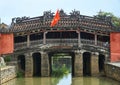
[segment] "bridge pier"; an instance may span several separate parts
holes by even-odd
[[[25,56],[26,63],[25,64],[25,77],[32,77],[33,75],[33,64],[32,53],[26,53]]]
[[[103,71],[104,71],[104,63],[103,59],[104,59],[104,55],[101,54],[101,55],[97,52],[87,52],[90,53],[90,56],[87,56],[87,54],[85,55],[83,54],[87,51],[83,52],[82,53],[82,49],[81,51],[77,52],[79,51],[75,51],[72,55],[71,53],[72,61],[72,70],[73,76],[78,77],[83,76],[84,74],[85,71],[87,71],[85,72],[89,71],[89,74],[92,76],[98,76],[100,74],[100,70]],[[41,51],[37,52],[41,54],[40,57],[41,57],[40,61],[40,65],[38,67],[41,69],[39,70],[38,69],[35,71],[39,71],[41,76],[42,77],[49,77],[50,75],[50,61],[52,61],[48,59],[50,59],[48,55],[49,55],[48,53],[43,51]],[[25,77],[32,77],[34,74],[34,65],[36,61],[34,62],[33,56],[34,57],[35,57],[32,52],[28,52],[28,53],[23,54],[19,56],[17,55],[13,55],[15,56],[22,57],[20,58],[25,57],[25,68],[24,70],[22,66],[22,69],[24,72],[25,70]],[[84,72],[83,68],[84,68],[86,63],[83,62],[87,62],[86,70],[85,70]],[[85,59],[90,58],[89,59],[89,61]],[[21,65],[23,66],[24,61]],[[18,65],[16,65],[17,67],[18,68],[19,68]],[[103,62],[103,63],[99,63],[102,62]],[[18,69],[16,69],[18,70],[20,69]],[[86,55],[86,58],[85,57]],[[16,59],[17,61],[17,58]]]
[[[49,61],[49,60],[47,52],[41,52],[41,75],[42,77],[46,77],[50,76]]]
[[[75,57],[74,70],[74,76],[77,77],[83,76],[83,58],[82,60],[83,56],[82,58],[82,53],[75,53]]]
[[[91,59],[91,75],[93,76],[97,76],[99,73],[99,60],[98,53],[93,54],[92,52]]]

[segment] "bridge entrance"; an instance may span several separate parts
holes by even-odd
[[[18,58],[18,67],[21,72],[25,73],[25,56],[23,55],[19,55]]]
[[[99,72],[103,72],[104,70],[104,66],[105,56],[101,54],[99,56]]]
[[[61,70],[65,70],[66,68],[66,70],[72,74],[73,77],[74,75],[74,55],[75,57],[74,53],[68,53],[61,52],[57,53],[49,53],[49,57],[50,69],[50,75],[53,76],[51,75],[55,73],[52,72],[56,72],[54,71],[58,69],[59,70],[62,69]],[[65,69],[63,69],[61,68],[64,68],[65,66]]]
[[[85,52],[84,54],[83,52],[83,76],[90,76],[91,74],[91,54],[89,52]]]
[[[33,76],[41,76],[41,54],[39,53],[35,53],[32,55],[33,59]]]

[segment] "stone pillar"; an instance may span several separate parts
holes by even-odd
[[[48,54],[45,52],[41,52],[41,75],[42,77],[46,77],[50,76],[49,61]]]
[[[43,44],[46,44],[46,36],[47,32],[45,31],[43,34]]]
[[[95,45],[97,45],[97,34],[95,34]]]
[[[82,53],[78,52],[79,53],[75,53],[75,57],[74,68],[74,76],[77,77],[83,76],[83,64]]]
[[[93,76],[97,76],[99,73],[99,60],[98,53],[92,53],[91,58],[91,75]]]
[[[33,62],[32,53],[26,53],[25,56],[25,77],[32,77],[33,75]]]
[[[81,47],[81,42],[80,31],[79,30],[75,31],[78,33],[78,47]]]
[[[30,45],[30,34],[28,32],[27,37],[27,47],[31,46]]]

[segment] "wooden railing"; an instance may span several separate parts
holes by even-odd
[[[78,39],[46,39],[46,44],[43,44],[43,40],[38,40],[30,41],[30,46],[28,48],[33,47],[32,48],[36,47],[40,47],[45,45],[56,46],[61,46],[59,45],[64,46],[77,46],[78,48]],[[97,44],[95,45],[95,41],[94,40],[82,39],[81,40],[81,46],[86,45],[91,46],[95,46],[93,47],[97,46],[96,47],[104,48],[109,47],[109,44],[105,42],[103,42],[97,41]],[[23,49],[27,48],[27,43],[28,42],[24,42],[20,43],[15,43],[15,50],[22,49]]]

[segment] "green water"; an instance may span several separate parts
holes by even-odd
[[[71,74],[69,74],[60,78],[51,78],[51,77],[37,78],[33,77],[35,78],[16,78],[6,83],[2,84],[3,85],[120,85],[120,82],[114,80],[104,77],[79,77],[71,78]]]

